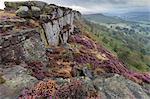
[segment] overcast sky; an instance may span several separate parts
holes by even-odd
[[[42,0],[40,1],[44,1],[46,2],[55,4],[63,6],[66,6],[74,9],[75,10],[81,11],[80,12],[85,14],[86,13],[121,13],[131,11],[150,11],[150,0]],[[23,0],[0,0],[0,7],[1,9],[4,8],[4,1],[25,1]]]

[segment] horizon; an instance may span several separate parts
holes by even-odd
[[[7,1],[41,1],[46,2],[50,4],[55,4],[61,6],[72,8],[74,10],[80,11],[83,14],[92,14],[101,13],[118,14],[130,12],[150,12],[150,0],[75,0],[77,1],[71,0],[1,0],[0,3],[0,9],[4,9],[5,5],[4,7],[4,2]]]

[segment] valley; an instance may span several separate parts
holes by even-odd
[[[150,25],[148,24],[141,23],[137,22],[125,21],[120,21],[120,19],[117,20],[115,24],[111,21],[109,20],[114,20],[114,18],[108,17],[112,19],[109,19],[108,21],[107,17],[106,17],[102,19],[99,13],[96,17],[96,14],[94,14],[95,17],[88,15],[84,16],[86,19],[85,23],[88,25],[87,28],[87,30],[93,33],[100,42],[101,42],[108,48],[118,55],[119,59],[123,61],[128,67],[134,70],[143,71],[149,71],[150,69],[150,62],[149,64],[150,58]],[[87,18],[87,16],[89,17],[91,18]],[[94,18],[97,17],[96,19]],[[98,20],[99,18],[99,22]]]

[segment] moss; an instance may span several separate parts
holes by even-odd
[[[1,84],[5,83],[5,79],[0,75],[0,84]]]
[[[88,69],[90,69],[94,66],[92,64],[88,63],[86,65]]]

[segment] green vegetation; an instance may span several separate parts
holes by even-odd
[[[118,17],[116,17],[106,16],[100,13],[99,14],[95,14],[85,15],[84,16],[86,19],[91,21],[92,20],[96,22],[100,22],[110,24],[120,23],[127,22],[123,20]]]
[[[1,76],[3,75],[0,75],[0,84],[1,84],[5,83],[5,79]]]
[[[150,71],[150,48],[149,44],[150,40],[150,36],[147,35],[149,34],[148,32],[149,30],[143,32],[143,29],[141,32],[137,32],[137,30],[133,28],[123,28],[120,26],[114,26],[108,27],[103,25],[97,24],[87,21],[85,21],[86,25],[86,30],[91,33],[93,33],[92,35],[96,40],[100,42],[107,48],[111,51],[116,54],[121,61],[128,66],[129,69],[143,72],[147,72]],[[137,27],[141,29],[143,28]]]

